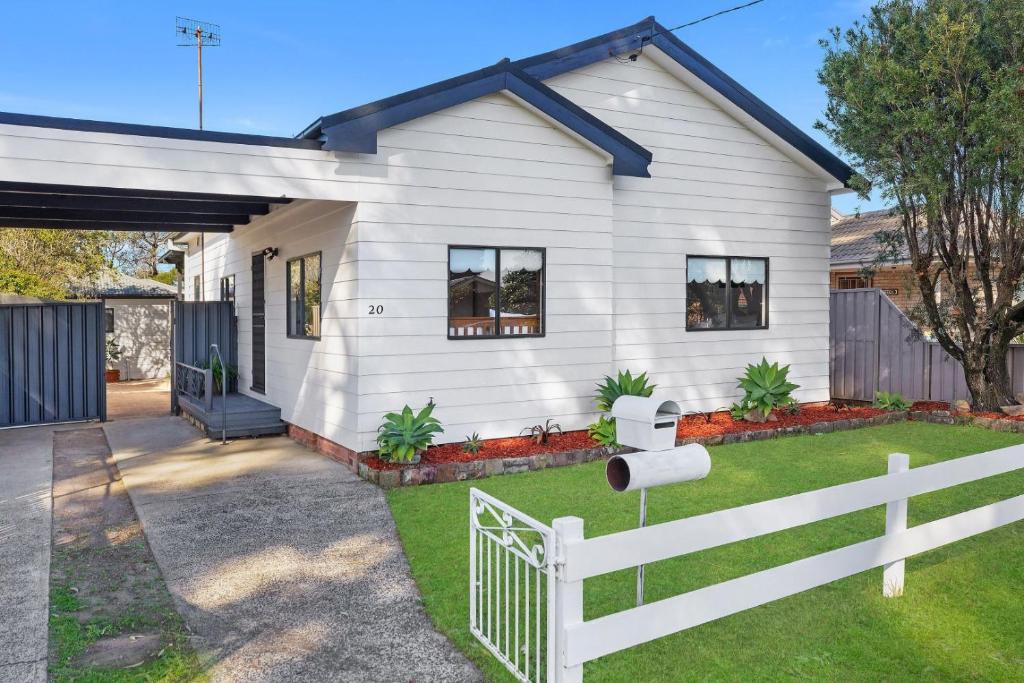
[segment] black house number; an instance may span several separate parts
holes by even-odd
[[[379,315],[383,314],[384,306],[379,304],[377,305],[369,305],[369,315]]]

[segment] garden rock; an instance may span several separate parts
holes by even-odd
[[[1010,405],[1001,407],[1002,412],[1007,415],[1013,417],[1024,415],[1024,404],[1020,404],[1016,405]]]

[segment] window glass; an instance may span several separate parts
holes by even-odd
[[[105,308],[105,331],[107,334],[111,334],[115,332],[114,309],[112,308]]]
[[[449,336],[454,338],[469,337],[526,336],[543,334],[544,276],[544,253],[542,249],[471,247],[452,247],[449,252]]]
[[[691,329],[723,329],[727,327],[726,312],[726,290],[727,264],[724,258],[689,257],[687,261],[687,295],[686,328]]]
[[[528,334],[539,334],[541,330],[541,314],[543,254],[540,250],[518,249],[502,249],[500,253],[501,272],[500,287],[500,317],[501,333],[505,335]]]
[[[766,276],[766,263],[765,259],[731,258],[730,263],[730,327],[745,329],[764,327],[766,302],[765,294]]]
[[[687,257],[687,287],[686,326],[688,330],[717,329],[753,329],[767,327],[768,260],[764,258],[726,257]]]
[[[235,301],[235,275],[230,275],[221,278],[221,301]]]
[[[320,337],[321,321],[321,255],[317,253],[290,260],[287,264],[287,332],[289,336],[315,338]]]
[[[449,258],[449,336],[493,336],[496,331],[496,311],[494,306],[497,290],[495,274],[497,250],[485,248],[451,248]]]
[[[198,276],[194,276],[193,283],[193,301],[199,301],[202,299],[201,282],[200,276],[196,275]]]

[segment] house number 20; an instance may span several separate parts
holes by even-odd
[[[369,305],[369,315],[379,315],[383,314],[384,306],[379,304],[377,305]]]

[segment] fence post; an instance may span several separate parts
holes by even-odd
[[[905,559],[901,559],[883,566],[883,596],[889,598],[902,596],[904,591]],[[886,536],[905,531],[907,527],[908,500],[905,498],[887,503],[886,510]],[[902,453],[893,453],[889,455],[888,468],[888,473],[892,474],[909,471],[909,455]]]
[[[584,521],[577,517],[562,517],[554,520],[552,524],[555,537],[556,559],[554,596],[549,608],[554,607],[554,633],[549,632],[549,652],[552,652],[551,641],[555,641],[554,646],[555,660],[552,668],[549,657],[549,667],[554,669],[554,683],[583,683],[583,664],[570,667],[566,665],[566,646],[565,631],[566,627],[583,622],[583,580],[569,582],[565,580],[564,547],[567,542],[584,539]]]

